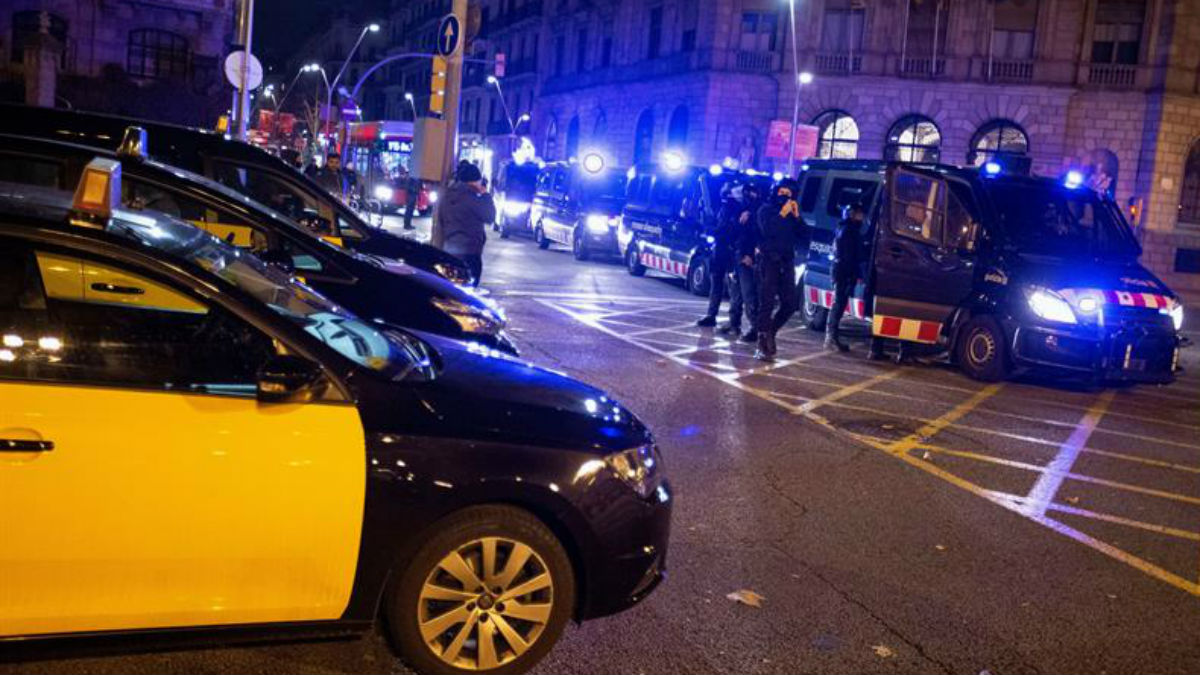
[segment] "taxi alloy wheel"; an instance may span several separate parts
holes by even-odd
[[[1007,377],[1009,371],[1007,350],[1003,332],[999,324],[991,316],[977,316],[969,321],[960,331],[956,347],[956,354],[959,365],[967,375],[974,379],[987,382],[1001,381]]]
[[[588,248],[586,238],[582,228],[578,228],[573,232],[572,239],[572,248],[575,259],[581,261],[587,261],[590,257],[590,251]]]
[[[639,253],[636,243],[631,242],[626,251],[626,263],[627,269],[631,275],[639,277],[644,276],[646,269],[639,259]]]
[[[388,600],[388,621],[403,658],[419,672],[486,673],[522,673],[541,660],[557,641],[574,605],[574,574],[568,557],[552,531],[526,511],[505,506],[470,508],[436,526],[436,533],[421,547]]]

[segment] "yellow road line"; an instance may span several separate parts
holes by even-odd
[[[896,455],[906,455],[913,448],[925,442],[972,411],[984,402],[999,392],[1003,387],[1002,383],[989,385],[938,418],[931,420],[915,432],[902,439],[890,444],[886,449],[889,453]]]
[[[907,370],[904,368],[897,368],[856,383],[844,386],[826,395],[803,404],[793,411],[796,414],[806,414],[824,405],[835,402],[860,392],[882,382],[902,375]]]

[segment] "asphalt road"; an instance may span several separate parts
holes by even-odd
[[[1196,672],[1200,666],[1200,507],[1200,349],[1184,350],[1187,374],[1172,386],[1103,389],[1034,380],[983,386],[934,361],[903,365],[866,362],[861,339],[847,355],[822,352],[818,336],[794,322],[781,339],[780,360],[768,368],[750,359],[751,349],[692,326],[703,306],[674,280],[632,277],[612,262],[577,263],[566,250],[539,251],[529,240],[490,241],[483,282],[506,308],[525,357],[605,388],[646,421],[658,437],[677,496],[667,580],[644,604],[624,614],[570,628],[538,673],[1061,672]],[[0,664],[0,674],[110,672],[405,673],[378,635],[349,641],[178,651]],[[733,602],[727,595],[744,589],[764,597],[759,608]]]

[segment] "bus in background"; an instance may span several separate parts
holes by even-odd
[[[405,121],[375,121],[350,124],[344,151],[344,164],[356,172],[365,203],[371,204],[377,202],[382,213],[402,213],[408,202],[408,193],[412,186],[417,186],[416,212],[423,216],[430,212],[437,196],[420,180],[410,182],[414,134],[413,123]]]

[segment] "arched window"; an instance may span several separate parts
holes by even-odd
[[[681,149],[686,146],[688,130],[688,110],[686,106],[680,105],[675,108],[672,113],[669,121],[668,130],[668,146],[671,148]]]
[[[577,113],[569,122],[566,134],[566,157],[569,158],[577,157],[580,137],[580,120]]]
[[[889,133],[884,155],[888,161],[915,162],[937,162],[940,157],[940,148],[941,138],[939,129],[931,119],[918,115],[910,115],[902,118],[893,125]]]
[[[1195,224],[1200,224],[1200,139],[1193,143],[1184,165],[1182,188],[1179,211],[1179,221]]]
[[[558,137],[557,122],[555,117],[551,116],[547,125],[545,135],[545,142],[543,148],[543,155],[546,159],[551,160],[557,159],[557,147]]]
[[[647,108],[639,116],[636,126],[634,144],[634,164],[649,163],[652,159],[654,124],[654,116],[652,110]]]
[[[859,131],[856,121],[847,113],[840,110],[829,110],[817,116],[813,123],[819,128],[819,141],[817,157],[823,159],[857,159],[857,149],[859,137]]]
[[[140,29],[129,32],[128,55],[128,72],[131,76],[155,79],[183,79],[187,75],[190,58],[190,50],[186,38],[170,32],[156,29]]]
[[[971,140],[970,149],[967,159],[968,163],[980,167],[986,162],[998,156],[1026,156],[1029,151],[1028,136],[1022,128],[1010,120],[998,119],[982,125]]]
[[[596,143],[603,142],[606,138],[608,131],[608,124],[606,114],[602,109],[598,114],[593,127],[592,136],[592,141]]]

